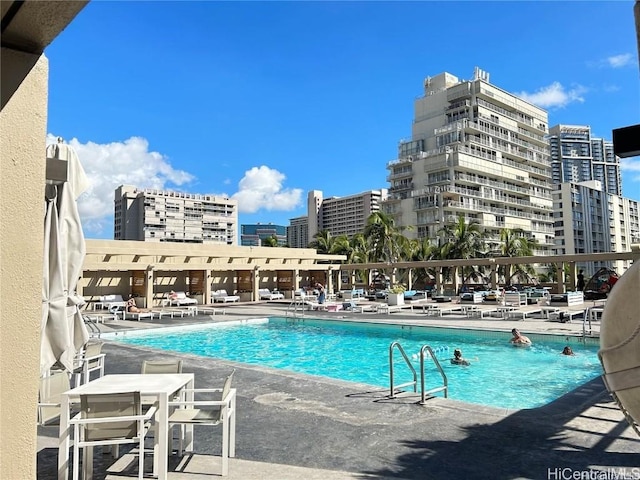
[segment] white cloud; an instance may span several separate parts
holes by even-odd
[[[119,185],[126,184],[141,188],[149,188],[166,189],[167,183],[179,186],[191,181],[195,178],[187,172],[173,168],[166,157],[159,153],[149,151],[148,141],[140,137],[132,137],[122,142],[114,142],[106,144],[99,144],[91,142],[81,143],[75,138],[68,142],[76,151],[91,185],[78,199],[78,206],[85,234],[96,235],[104,235],[106,230],[111,228],[114,208],[114,191]],[[47,144],[56,143],[56,135],[48,134]]]
[[[587,66],[594,68],[621,68],[635,63],[634,59],[634,55],[630,53],[623,53],[625,54],[613,55],[608,57],[593,61],[588,61]]]
[[[531,103],[543,108],[562,108],[570,103],[577,102],[584,102],[583,94],[587,92],[587,88],[580,85],[576,85],[567,90],[561,83],[556,81],[550,85],[539,89],[534,93],[521,92],[516,95]]]
[[[282,184],[286,176],[280,172],[263,165],[259,167],[254,167],[247,171],[239,183],[239,191],[231,197],[238,201],[238,209],[240,213],[254,213],[261,209],[269,211],[289,211],[294,209],[300,204],[302,196],[302,189],[283,189]]]
[[[624,54],[616,55],[608,57],[605,61],[607,65],[613,68],[620,68],[631,64],[634,56],[630,53],[626,53]]]
[[[631,175],[631,180],[635,182],[640,182],[640,157],[634,157],[632,158],[624,158],[620,159],[620,167],[622,171],[627,172]]]

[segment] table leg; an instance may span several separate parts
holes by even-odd
[[[58,465],[58,480],[68,480],[69,466],[70,431],[69,427],[70,413],[70,404],[68,396],[63,394],[61,397],[61,406],[60,421],[59,440]]]
[[[169,398],[168,394],[163,394],[159,396],[159,401],[157,415],[157,443],[157,453],[154,459],[154,476],[157,476],[158,480],[166,480],[168,473],[168,402]]]
[[[184,429],[184,452],[193,452],[194,448],[194,432],[193,425],[187,424]],[[194,401],[194,395],[193,391],[194,387],[194,383],[193,380],[188,383],[189,384],[185,387],[191,391],[187,392],[186,399],[188,401]]]

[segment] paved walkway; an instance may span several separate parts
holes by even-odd
[[[611,472],[626,468],[627,478],[640,478],[640,439],[628,425],[598,378],[545,406],[527,410],[494,409],[435,397],[421,407],[413,395],[393,400],[387,398],[387,391],[370,386],[296,374],[226,361],[183,355],[184,371],[195,373],[197,387],[215,384],[232,368],[236,369],[234,383],[238,391],[237,458],[230,461],[229,480],[267,479],[439,479],[462,478],[513,479],[586,478],[595,469]],[[352,314],[350,318],[359,320],[510,331],[515,325],[525,334],[561,334],[569,336],[582,334],[582,322],[561,323],[542,320],[484,319],[451,316],[435,317],[403,310],[389,315],[371,314]],[[222,321],[282,314],[288,303],[271,303],[226,306],[226,315],[168,318],[148,322],[113,320],[99,326],[104,331],[118,331],[206,321]],[[220,434],[214,429],[204,427],[196,432],[196,455],[180,463],[178,457],[172,457],[170,478],[178,480],[215,478],[216,457],[210,456],[219,450]],[[169,354],[107,341],[103,349],[107,354],[107,373],[138,373],[143,359],[173,356]],[[38,479],[45,480],[56,479],[57,431],[54,426],[39,429]],[[97,455],[95,478],[131,478],[131,471],[117,472],[130,458],[125,455],[105,477],[103,473],[109,458]],[[347,317],[344,312],[312,313],[313,317],[324,318]]]

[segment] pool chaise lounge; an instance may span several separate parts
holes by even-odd
[[[118,294],[111,294],[109,295],[103,295],[99,297],[99,301],[94,303],[94,309],[106,309],[112,312],[122,307],[126,307],[126,303],[122,296]]]
[[[263,288],[265,289],[259,289],[258,291],[258,295],[260,300],[274,300],[283,299],[285,298],[283,294],[279,292],[275,291],[271,292],[269,289]]]
[[[240,299],[240,297],[236,295],[229,295],[226,290],[225,289],[214,291],[212,297],[214,303],[219,303],[238,302]]]
[[[172,293],[168,293],[167,296],[168,302],[170,306],[183,306],[198,305],[197,299],[188,297],[185,292],[174,292]]]

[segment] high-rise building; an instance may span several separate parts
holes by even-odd
[[[350,237],[358,233],[362,233],[366,225],[366,221],[370,215],[380,210],[382,202],[387,199],[388,193],[387,189],[368,191],[343,197],[333,197],[323,198],[323,192],[316,190],[308,192],[308,238],[312,241],[315,235],[322,230],[328,230],[332,236],[346,235]]]
[[[264,246],[264,241],[271,238],[275,237],[277,241],[277,246],[283,246],[287,245],[287,226],[275,225],[270,223],[266,224],[257,223],[259,224],[241,224],[240,246]]]
[[[287,228],[287,242],[290,247],[295,248],[307,248],[310,242],[308,234],[309,228],[308,216],[302,216],[290,219],[290,224]]]
[[[115,190],[114,240],[131,240],[165,242],[197,243],[237,245],[237,201],[225,197],[150,189],[138,189],[132,186],[122,185]]]
[[[631,251],[631,244],[640,242],[640,228],[639,205],[637,201],[607,193],[600,181],[593,180],[588,182],[574,183],[567,182],[558,185],[553,193],[554,201],[556,255],[571,254],[619,252]],[[592,275],[600,267],[613,268],[619,274],[624,273],[631,265],[631,261],[618,261],[614,263],[599,264],[592,262],[581,267],[585,270],[585,274]]]
[[[477,220],[492,241],[498,243],[500,230],[504,228],[521,228],[538,241],[537,255],[551,254],[553,246],[553,232],[551,166],[547,139],[548,119],[546,111],[490,83],[488,73],[476,68],[473,80],[461,80],[446,72],[424,81],[424,96],[415,99],[412,138],[400,142],[397,159],[388,163],[389,198],[384,205],[385,212],[393,216],[399,227],[413,226],[413,230],[405,230],[407,236],[434,239],[442,226],[462,216],[468,221]]]
[[[557,125],[550,128],[549,132],[552,172],[552,182],[557,183],[569,182],[578,183],[593,180],[600,181],[605,192],[616,195],[622,195],[622,185],[619,159],[614,153],[613,142],[598,138],[592,137],[590,127],[581,125]]]

